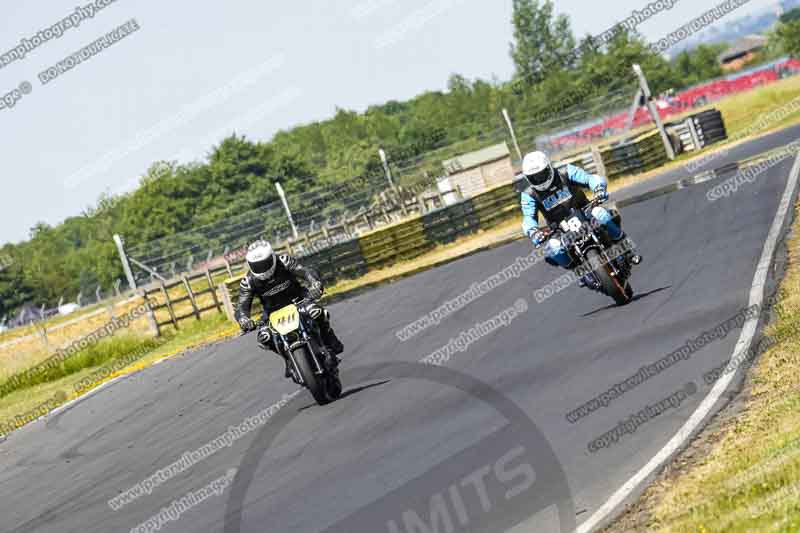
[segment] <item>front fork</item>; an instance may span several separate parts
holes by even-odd
[[[306,345],[307,349],[311,353],[314,366],[314,370],[317,375],[321,375],[325,373],[326,369],[320,362],[320,352],[328,350],[327,349],[321,339],[321,334],[316,330],[309,333],[301,320],[300,327],[301,338],[300,342]],[[311,335],[316,332],[316,335]]]
[[[624,284],[630,275],[631,268],[625,255],[609,259],[606,248],[599,238],[595,237],[596,247],[600,253],[603,264],[598,266],[598,268],[605,268],[610,265],[609,274],[618,279]],[[591,265],[591,271],[582,278],[583,284],[592,290],[601,291],[601,285],[594,273],[595,265]],[[580,264],[587,264],[586,255],[581,250],[576,247],[575,254],[580,260]],[[607,238],[607,235],[602,235]]]

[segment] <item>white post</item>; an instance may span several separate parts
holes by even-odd
[[[625,130],[626,132],[632,129],[633,123],[641,101],[643,97],[641,89],[637,89],[632,103],[629,111],[629,115],[628,120],[626,124]]]
[[[501,111],[505,120],[512,138],[515,148],[519,157],[520,161],[524,158],[520,148],[510,116],[506,108]]]
[[[275,182],[275,185],[281,199],[293,232],[294,239],[297,240],[299,237],[298,231],[294,221],[284,190],[279,182]]]
[[[392,176],[390,167],[388,163],[388,159],[386,153],[383,149],[379,149],[379,153],[385,172],[388,181],[391,188],[396,192],[396,187]]]
[[[136,282],[132,272],[128,258],[124,249],[123,241],[119,235],[114,234],[113,238],[118,250],[119,255],[122,262],[124,272],[128,281],[129,286],[134,291],[137,287]]]
[[[633,69],[639,79],[640,85],[646,101],[650,113],[659,131],[666,150],[667,155],[670,160],[675,160],[675,154],[670,140],[654,102],[653,101],[648,82],[639,64],[634,64]]]
[[[686,119],[685,123],[691,137],[694,150],[698,151],[703,148],[701,139],[700,139],[694,119],[690,117],[691,118]]]

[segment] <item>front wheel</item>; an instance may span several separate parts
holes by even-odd
[[[329,376],[326,378],[327,382],[326,388],[328,397],[333,401],[341,397],[343,390],[342,384],[340,379],[337,374],[337,376]]]
[[[331,401],[326,394],[323,377],[319,376],[315,373],[311,354],[306,345],[293,350],[293,357],[305,386],[311,393],[316,402],[320,405],[325,405]]]
[[[317,375],[314,370],[316,366],[313,362],[312,355],[307,346],[302,346],[293,351],[293,356],[305,385],[311,393],[318,405],[326,405],[339,398],[342,392],[342,386],[338,377],[327,375]]]
[[[609,271],[610,267],[601,257],[599,251],[595,249],[591,249],[586,254],[586,258],[589,265],[600,265],[597,269],[593,271],[602,286],[603,292],[612,298],[617,305],[624,305],[630,302],[633,296],[633,291],[630,285],[627,281],[622,281],[611,275]]]

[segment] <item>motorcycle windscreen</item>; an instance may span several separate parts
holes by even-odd
[[[299,328],[299,313],[297,307],[292,304],[270,314],[269,321],[272,327],[280,334],[285,336]]]

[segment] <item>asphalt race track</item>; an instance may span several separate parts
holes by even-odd
[[[731,173],[623,208],[624,225],[646,259],[631,278],[639,297],[625,308],[613,307],[609,298],[573,286],[538,304],[533,293],[564,273],[540,263],[404,343],[394,332],[530,253],[530,243],[519,241],[462,259],[331,306],[335,327],[345,343],[345,397],[332,405],[318,408],[305,391],[295,396],[266,423],[115,512],[108,500],[296,391],[283,377],[283,363],[256,348],[254,336],[242,337],[179,357],[115,383],[48,419],[25,427],[0,445],[0,532],[85,532],[130,531],[186,495],[238,469],[230,486],[161,525],[161,531],[321,532],[559,531],[559,511],[570,510],[578,526],[594,515],[608,499],[664,447],[712,390],[702,375],[728,361],[741,332],[741,326],[572,424],[564,415],[746,308],[758,265],[795,161],[788,158],[733,195],[710,204],[705,193]],[[413,365],[465,331],[515,305],[524,298],[529,309],[505,325],[451,355],[443,368]],[[589,444],[634,414],[667,398],[680,400],[602,449],[590,453]],[[793,140],[798,128],[738,148],[716,161],[714,167]],[[780,246],[766,287],[773,290],[784,253]],[[627,500],[644,488],[640,483]]]

